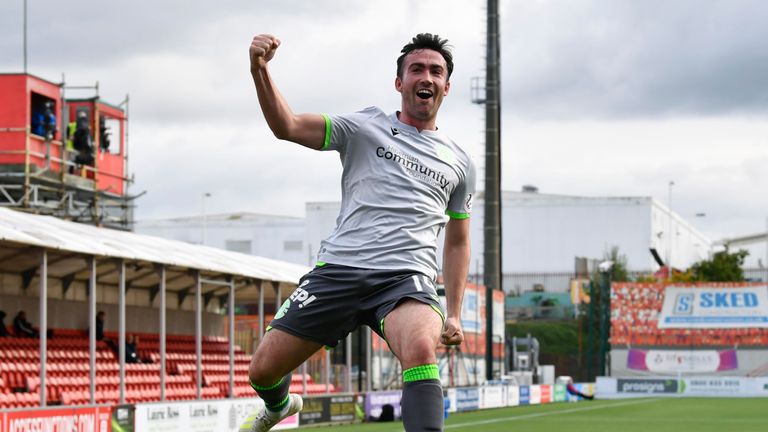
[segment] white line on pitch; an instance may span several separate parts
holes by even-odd
[[[555,415],[604,409],[623,406],[640,404],[659,401],[661,399],[645,399],[643,400],[619,403],[608,405],[593,406],[587,407],[574,408],[565,410],[553,411],[515,416],[478,421],[469,422],[446,425],[443,429],[449,429],[468,426],[472,426],[495,423],[520,420]]]

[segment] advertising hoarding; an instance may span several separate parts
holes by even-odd
[[[552,402],[552,386],[547,384],[543,384],[545,385],[541,385],[541,396],[540,400],[542,404]]]
[[[365,415],[368,420],[377,419],[381,416],[382,407],[387,404],[392,405],[394,409],[395,418],[401,418],[401,404],[402,392],[398,390],[399,391],[384,391],[370,392],[366,394],[365,403]]]
[[[566,401],[566,386],[563,384],[557,384],[553,386],[553,399],[552,397],[553,402],[562,402]]]
[[[532,405],[540,404],[541,402],[541,386],[539,385],[531,385],[530,388],[530,398],[529,403]]]
[[[658,322],[658,328],[662,329],[711,328],[768,328],[768,286],[686,288],[675,286],[670,286],[665,288],[664,300]]]
[[[491,408],[495,408],[505,406],[506,387],[499,385],[489,385],[480,387],[481,392],[480,405],[480,409]]]
[[[520,405],[520,390],[518,386],[513,385],[509,385],[507,388],[507,406],[516,406]]]
[[[628,352],[627,359],[627,369],[660,373],[674,373],[678,372],[689,373],[707,373],[729,371],[739,368],[737,351],[733,349],[721,350],[663,350],[659,349],[643,350],[631,348]]]
[[[480,393],[478,387],[465,387],[456,389],[456,397],[457,411],[461,412],[464,411],[471,411],[478,410],[480,406]]]
[[[259,398],[203,401],[187,401],[172,403],[162,403],[140,404],[136,405],[135,414],[135,430],[143,432],[208,432],[237,431],[240,424],[254,411],[263,407],[263,401]],[[294,415],[285,419],[275,426],[273,430],[297,428],[299,424],[299,415]]]
[[[24,410],[4,412],[0,426],[0,431],[5,432],[70,431],[84,431],[111,432],[111,408],[104,406],[88,407]]]
[[[529,386],[523,385],[525,386],[519,386],[519,404],[522,405],[529,405],[530,403],[530,386]]]

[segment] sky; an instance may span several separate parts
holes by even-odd
[[[28,0],[28,71],[48,80],[75,85],[99,83],[101,98],[116,105],[130,94],[129,171],[136,177],[129,193],[138,195],[137,221],[161,218],[238,211],[303,216],[305,201],[339,201],[341,166],[336,152],[319,153],[274,138],[261,115],[249,71],[248,47],[254,34],[271,33],[283,41],[269,69],[294,112],[349,113],[375,104],[390,113],[401,105],[394,87],[395,61],[403,45],[416,33],[431,31],[450,40],[456,64],[449,93],[438,116],[438,126],[474,156],[482,176],[484,160],[484,108],[471,102],[471,80],[485,74],[485,0],[232,0],[204,1]],[[502,99],[502,189],[519,191],[523,185],[534,185],[543,193],[585,196],[651,196],[678,213],[712,239],[764,232],[768,221],[768,30],[768,2],[757,0],[500,0]],[[0,73],[23,71],[23,0],[0,1]]]

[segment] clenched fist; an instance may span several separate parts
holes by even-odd
[[[449,317],[445,319],[442,333],[440,339],[441,342],[446,345],[460,345],[463,341],[464,337],[460,322],[457,318]]]
[[[250,46],[249,50],[251,70],[254,71],[264,68],[269,61],[274,57],[276,51],[280,44],[280,40],[275,36],[267,34],[263,34],[254,37]]]

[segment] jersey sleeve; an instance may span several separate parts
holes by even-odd
[[[473,200],[475,195],[476,185],[476,173],[475,164],[470,157],[468,164],[465,178],[458,185],[454,190],[450,197],[446,213],[451,219],[465,219],[469,218],[471,213]]]
[[[360,111],[351,114],[335,115],[322,114],[325,121],[325,139],[321,151],[334,150],[344,153],[347,143],[351,138],[358,131],[361,126],[378,112],[378,108],[374,107],[370,107]]]

